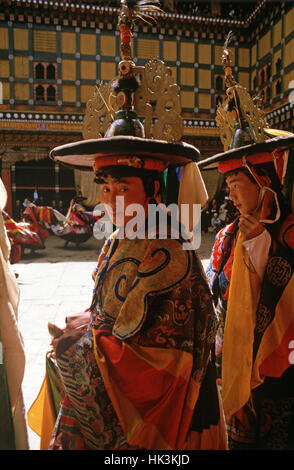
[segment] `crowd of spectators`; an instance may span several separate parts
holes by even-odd
[[[228,196],[225,196],[223,200],[220,201],[216,199],[213,199],[209,202],[206,205],[203,209],[201,215],[201,230],[206,233],[209,232],[217,233],[223,227],[234,221],[239,214],[238,212],[234,207]]]
[[[43,196],[38,194],[38,193],[35,189],[33,197],[29,197],[25,198],[23,202],[16,200],[15,207],[13,212],[13,216],[14,220],[18,222],[23,220],[23,213],[28,203],[32,203],[38,206],[50,206],[57,210],[64,215],[66,215],[68,208],[68,203],[64,203],[61,199],[57,201],[53,199],[53,200],[49,201],[45,200]]]

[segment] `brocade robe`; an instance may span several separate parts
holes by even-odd
[[[118,230],[105,244],[98,261],[92,304],[90,308],[91,319],[86,332],[73,344],[67,341],[62,346],[62,339],[56,351],[58,364],[64,387],[63,398],[50,449],[227,449],[227,443],[222,408],[216,384],[214,360],[214,344],[217,325],[217,318],[206,279],[197,255],[194,250],[184,250],[182,241],[174,239],[120,239]]]

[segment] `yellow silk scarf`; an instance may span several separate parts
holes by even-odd
[[[226,318],[222,358],[222,390],[224,411],[227,418],[239,410],[249,400],[251,389],[252,367],[252,359],[256,311],[259,299],[261,282],[251,263],[247,252],[242,245],[244,239],[240,233],[235,248]]]

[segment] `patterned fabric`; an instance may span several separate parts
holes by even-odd
[[[294,374],[293,367],[289,367],[282,376],[281,378],[266,378],[263,385],[253,390],[250,401],[229,419],[227,427],[230,445],[230,449],[236,449],[240,450],[244,449],[285,450],[294,450]]]
[[[2,211],[5,226],[7,233],[11,246],[16,245],[21,245],[21,246],[33,249],[44,248],[43,240],[47,237],[40,237],[38,233],[27,227],[27,224],[20,222],[16,222],[4,211]]]
[[[284,221],[279,223],[279,229],[274,232],[271,228],[272,244],[262,284],[257,275],[248,270],[249,261],[245,259],[247,255],[242,248],[242,240],[238,237],[238,243],[232,243],[230,248],[231,252],[219,279],[226,279],[226,289],[219,290],[218,294],[223,300],[225,324],[224,343],[217,348],[222,357],[222,387],[224,407],[228,422],[228,430],[231,441],[231,446],[235,448],[235,441],[251,448],[268,448],[276,426],[270,425],[267,433],[262,432],[264,421],[275,422],[265,411],[265,399],[255,400],[261,389],[271,390],[275,378],[275,387],[279,392],[283,387],[283,394],[279,396],[282,403],[292,403],[294,396],[293,382],[294,378],[293,366],[289,362],[289,344],[294,335],[294,313],[293,296],[294,278],[293,274],[294,264],[293,250],[294,246],[294,215],[290,214]],[[213,265],[215,276],[223,255],[219,240],[225,238],[231,227],[222,230],[213,249],[212,262],[209,268],[211,274]],[[292,378],[286,387],[282,386],[284,374],[289,374]],[[291,439],[294,431],[287,426],[283,431]],[[291,404],[289,412],[293,420],[294,410]],[[237,362],[241,367],[235,368]]]
[[[49,230],[55,235],[69,242],[82,243],[86,241],[91,237],[93,232],[92,227],[98,218],[91,212],[85,212],[83,206],[73,201],[72,199],[68,212],[66,216],[65,216],[57,210],[49,206],[37,206],[33,203],[27,204],[26,208],[23,215],[30,225],[30,227],[38,233],[44,241],[49,235]]]
[[[206,271],[206,275],[213,294],[214,301],[217,306],[217,310],[219,317],[219,326],[216,337],[216,358],[217,376],[219,380],[221,377],[221,371],[222,353],[224,330],[228,296],[234,255],[234,248],[236,244],[238,232],[237,229],[238,218],[236,221],[223,228],[217,233],[210,260]]]
[[[45,224],[44,227],[39,224],[38,219],[36,215],[36,209],[40,210],[40,208],[39,208],[33,204],[28,204],[30,205],[27,205],[24,212],[23,211],[23,216],[25,220],[28,220],[29,228],[31,230],[37,234],[39,234],[38,235],[44,244],[45,240],[49,237],[49,234],[47,230]]]
[[[66,221],[66,217],[54,208],[50,206],[38,206],[32,203],[28,203],[23,213],[23,217],[33,226],[40,226],[46,230],[50,230],[52,225],[56,225],[61,224]]]
[[[226,307],[229,290],[229,283],[231,276],[233,259],[234,249],[237,240],[236,221],[219,230],[216,236],[210,260],[206,273],[209,283],[213,291],[217,290],[216,294],[225,304]],[[217,286],[215,283],[217,280]]]
[[[58,364],[66,393],[61,403],[61,409],[57,421],[51,448],[64,450],[69,449],[81,450],[86,449],[96,449],[101,450],[118,449],[127,443],[113,407],[106,391],[94,354],[93,334],[90,332],[85,335],[75,344],[68,349],[58,360]]]
[[[217,320],[200,262],[194,251],[183,251],[181,242],[173,239],[135,240],[120,239],[117,231],[106,244],[99,258],[91,310],[91,330],[57,358],[65,392],[50,448],[55,449],[172,449],[199,448],[226,449],[227,443],[217,389],[212,357]],[[203,391],[210,401],[209,406],[203,396]]]

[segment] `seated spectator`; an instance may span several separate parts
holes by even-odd
[[[33,200],[35,204],[38,204],[39,197],[38,193],[37,188],[35,188],[33,196]]]
[[[228,203],[226,197],[224,201],[220,206],[219,211],[219,218],[221,222],[221,226],[224,227],[228,212]]]
[[[63,203],[63,201],[61,200],[59,200],[58,205],[58,211],[62,213],[63,215],[65,211],[65,209]]]
[[[20,200],[18,200],[16,201],[15,212],[14,217],[17,222],[22,220],[22,211],[23,213]]]
[[[44,206],[46,205],[44,199],[44,197],[43,196],[39,196],[38,205],[39,206]]]
[[[204,207],[201,212],[201,230],[205,232],[206,234],[208,231],[208,230],[210,223],[210,214],[208,202]]]
[[[218,216],[218,213],[216,212],[214,212],[211,221],[211,226],[213,230],[211,230],[215,232],[215,233],[219,231],[222,225],[221,221]]]
[[[209,208],[212,213],[217,211],[217,203],[216,199],[212,199],[212,201],[210,203]]]

